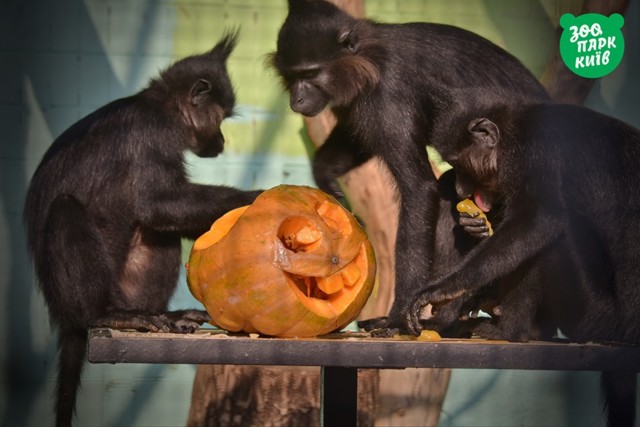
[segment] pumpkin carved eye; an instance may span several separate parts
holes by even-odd
[[[364,232],[353,216],[328,195],[315,188],[283,185],[267,191],[260,195],[252,205],[231,211],[216,221],[209,231],[196,240],[190,256],[187,272],[188,284],[194,296],[204,304],[211,316],[214,324],[231,331],[259,332],[266,335],[283,336],[314,336],[327,333],[343,327],[354,319],[363,307],[372,290],[375,279],[376,264],[373,249]]]
[[[350,236],[353,232],[351,221],[347,212],[338,204],[327,201],[323,201],[318,205],[316,210],[325,223],[332,229],[339,232],[343,236]]]

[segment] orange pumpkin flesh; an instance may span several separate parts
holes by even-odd
[[[343,327],[356,318],[373,289],[376,267],[373,249],[356,219],[332,198],[321,191],[310,187],[282,185],[262,193],[253,204],[231,211],[216,221],[208,232],[204,234],[194,243],[187,269],[187,278],[192,294],[204,304],[216,325],[233,332],[242,331],[275,336],[302,337],[321,335]]]

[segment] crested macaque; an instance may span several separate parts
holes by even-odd
[[[409,315],[409,325],[415,335],[421,330],[420,313],[425,304],[470,296],[488,286],[501,286],[500,315],[481,323],[474,331],[483,337],[524,341],[530,338],[550,338],[556,327],[570,339],[577,341],[609,341],[640,344],[640,323],[636,320],[640,301],[640,248],[637,244],[640,234],[640,130],[620,121],[581,107],[566,105],[540,105],[515,109],[508,106],[482,111],[477,118],[461,118],[459,126],[465,129],[456,149],[443,153],[443,157],[453,165],[459,180],[456,186],[460,198],[473,196],[479,205],[488,210],[499,204],[504,216],[492,236],[478,242],[455,269],[415,290]],[[602,381],[609,426],[631,426],[635,419],[636,373],[603,372]]]
[[[290,95],[291,110],[306,116],[313,116],[330,106],[337,116],[337,125],[315,155],[312,168],[316,184],[326,192],[341,195],[335,179],[373,157],[378,157],[389,167],[401,200],[396,250],[396,286],[394,302],[388,317],[372,320],[363,324],[368,329],[376,329],[378,335],[384,336],[407,330],[409,296],[433,276],[432,269],[439,198],[436,180],[425,152],[426,144],[444,152],[451,143],[452,117],[458,117],[466,110],[506,101],[514,106],[548,103],[550,98],[536,78],[514,57],[487,40],[473,33],[453,26],[426,23],[386,24],[354,18],[324,0],[289,0],[289,13],[279,32],[276,51],[271,56],[270,61]]]
[[[56,139],[46,153],[31,180],[23,210],[28,246],[34,262],[38,281],[48,307],[52,325],[57,328],[59,337],[59,367],[56,403],[56,426],[71,426],[85,355],[88,327],[132,328],[143,331],[187,333],[210,319],[205,311],[193,310],[167,312],[168,303],[177,284],[181,257],[181,237],[195,238],[207,230],[215,219],[231,209],[251,203],[259,193],[220,186],[198,185],[188,182],[182,152],[189,150],[202,157],[218,156],[224,149],[224,138],[219,124],[233,112],[235,97],[226,69],[226,62],[236,43],[237,35],[229,33],[208,53],[182,59],[164,71],[138,94],[111,102],[72,125]]]

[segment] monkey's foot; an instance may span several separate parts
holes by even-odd
[[[401,333],[401,328],[391,324],[391,323],[388,317],[381,317],[359,321],[357,323],[358,327],[363,329],[368,332],[370,332],[372,337],[381,338],[388,338],[392,337]]]
[[[204,323],[209,322],[211,319],[209,315],[206,311],[198,310],[181,310],[179,311],[167,312],[166,314],[180,329],[181,327],[183,333],[193,333]]]
[[[117,312],[113,312],[95,322],[92,326],[97,327],[106,327],[114,329],[132,329],[144,332],[187,333],[193,333],[203,323],[209,321],[209,316],[206,312],[197,310],[184,310],[180,311],[153,314],[127,311]]]
[[[536,337],[528,327],[521,328],[507,327],[487,318],[477,319],[476,320],[475,324],[471,329],[474,334],[484,339],[493,340],[503,340],[511,342],[527,342]]]

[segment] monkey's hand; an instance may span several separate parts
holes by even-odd
[[[318,187],[319,188],[326,193],[329,194],[339,200],[344,198],[344,194],[337,181],[335,178],[329,177],[322,174],[314,174],[314,179]]]
[[[465,231],[467,233],[475,238],[482,239],[490,236],[492,233],[491,227],[486,218],[478,217],[472,217],[465,213],[461,213],[458,221]]]
[[[460,212],[459,223],[468,234],[479,239],[488,237],[493,234],[493,229],[484,212],[476,206],[474,202],[468,199],[465,199],[457,204],[456,209]]]
[[[416,336],[420,335],[423,325],[422,327],[421,315],[424,307],[430,304],[437,306],[441,305],[440,303],[458,298],[465,294],[465,291],[454,295],[444,292],[444,284],[437,281],[424,287],[422,291],[416,292],[410,300],[409,309],[406,314],[405,319],[409,333]]]

